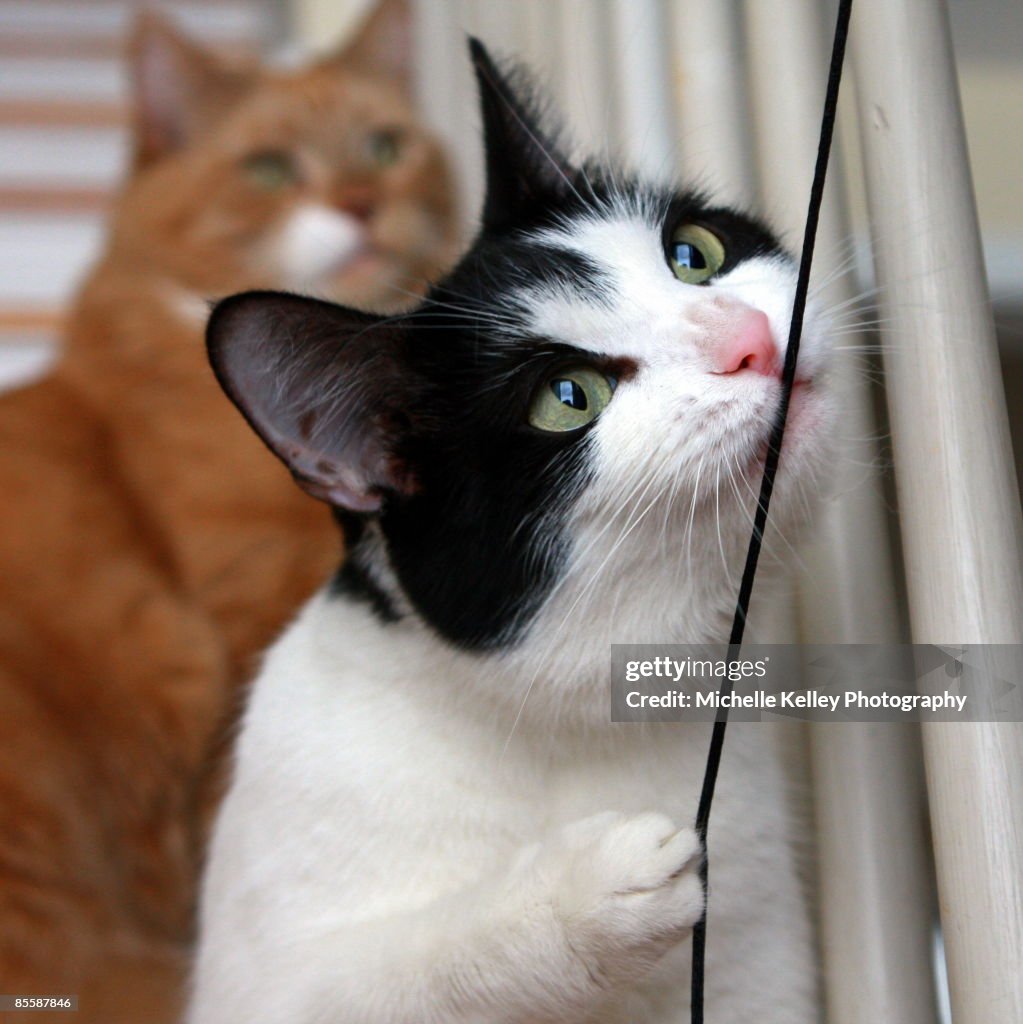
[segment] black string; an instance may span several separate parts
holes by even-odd
[[[818,223],[830,153],[852,4],[852,0],[840,0],[825,100],[814,176],[810,196],[782,379],[782,394],[770,437],[759,497],[730,636],[728,657],[730,663],[738,659],[785,431],[785,424],[794,381]],[[727,699],[720,702],[712,733],[695,826],[702,846],[701,877],[704,893],[708,894],[707,830],[728,720]],[[691,987],[691,1023],[704,1023],[704,988],[707,914],[706,908],[693,933]],[[726,698],[731,695],[734,686],[730,672],[722,681],[718,694]]]

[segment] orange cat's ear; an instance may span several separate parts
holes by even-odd
[[[412,32],[412,16],[408,0],[377,0],[351,39],[335,54],[327,59],[326,63],[342,66],[354,66],[399,82],[404,88],[411,89],[411,70],[413,59]]]
[[[179,33],[168,21],[150,11],[145,11],[137,17],[129,45],[129,60],[133,85],[134,164],[137,169],[185,146],[236,100],[248,79],[238,69],[227,66]]]
[[[418,484],[403,454],[415,420],[422,389],[405,358],[406,330],[399,318],[378,317],[314,299],[278,292],[248,292],[225,299],[215,307],[207,329],[207,345],[212,367],[223,389],[269,448],[286,464],[299,484],[310,494],[339,508],[362,513],[377,512],[386,496],[414,493]]]

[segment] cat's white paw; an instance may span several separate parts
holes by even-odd
[[[699,877],[700,843],[693,828],[680,828],[664,814],[650,813],[632,816],[608,812],[565,826],[557,841],[539,853],[538,864],[551,886],[554,909],[568,943],[596,980],[610,984],[634,979],[689,933],[703,911],[704,897]]]

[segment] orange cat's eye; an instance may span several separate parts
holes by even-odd
[[[393,129],[382,129],[370,133],[367,139],[367,153],[371,161],[379,167],[385,167],[390,166],[397,162],[401,155],[402,147],[402,139],[400,131]]]
[[[297,183],[299,176],[298,168],[293,158],[285,151],[265,150],[248,155],[242,162],[242,169],[248,179],[259,188],[269,191],[277,190]]]

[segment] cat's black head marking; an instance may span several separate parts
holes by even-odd
[[[624,202],[661,211],[665,221],[701,215],[731,234],[731,259],[778,250],[771,236],[752,221],[727,211],[711,210],[697,196],[645,191],[635,184],[571,165],[523,92],[495,65],[478,40],[469,43],[480,90],[487,158],[487,187],[480,234],[455,269],[409,314],[386,319],[286,293],[254,292],[228,298],[215,308],[207,333],[211,361],[222,386],[265,442],[289,467],[302,487],[339,509],[353,555],[334,585],[334,593],[366,599],[385,622],[398,619],[397,605],[409,605],[440,634],[462,647],[481,649],[513,643],[556,579],[569,543],[564,526],[592,472],[589,429],[554,434],[531,428],[527,416],[532,398],[559,365],[583,361],[615,379],[627,379],[634,368],[627,359],[605,357],[598,346],[583,353],[526,329],[529,296],[538,288],[566,290],[593,308],[614,306],[618,285],[596,261],[570,245],[537,238],[537,232],[562,230]],[[384,551],[388,580],[398,580],[402,594],[392,596],[367,561]]]

